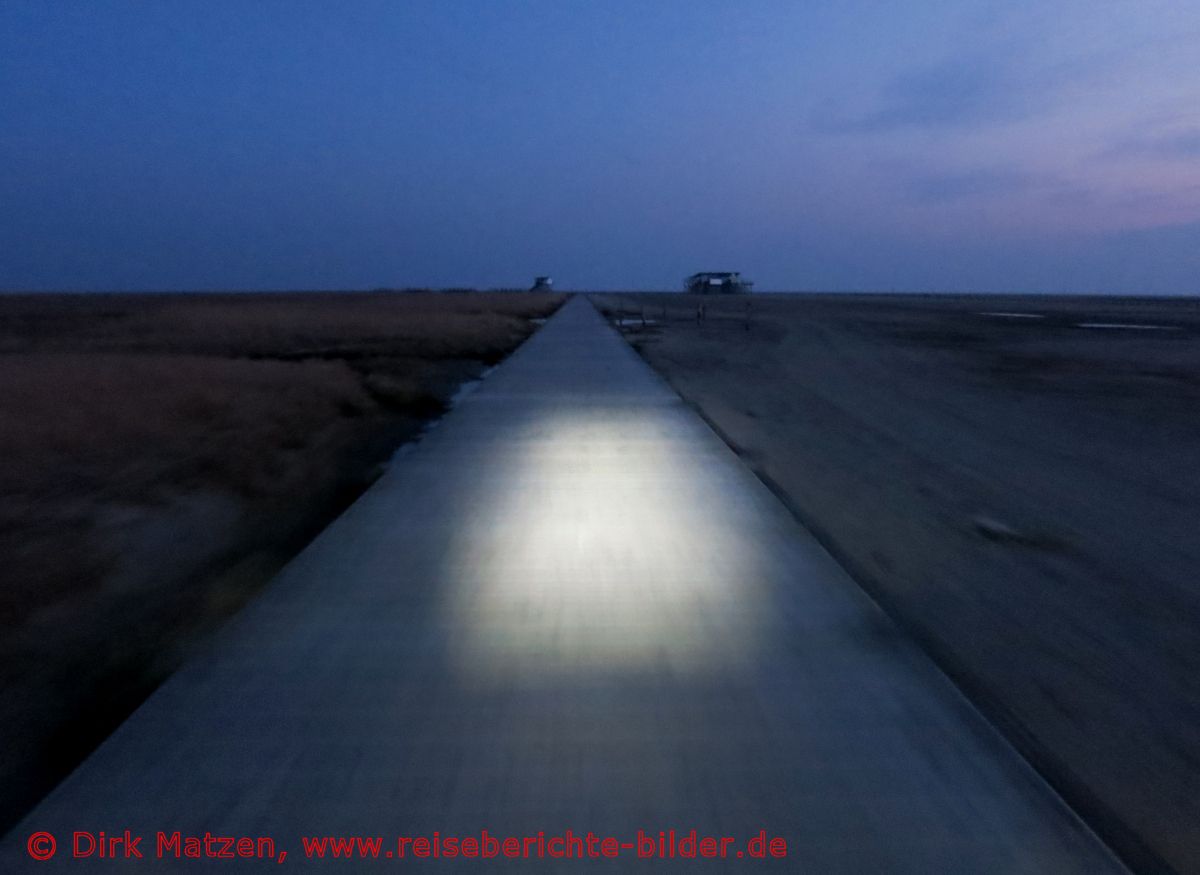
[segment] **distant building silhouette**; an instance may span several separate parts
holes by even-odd
[[[685,291],[695,294],[737,294],[749,292],[752,286],[751,282],[742,280],[739,272],[699,272],[688,277],[684,282]]]

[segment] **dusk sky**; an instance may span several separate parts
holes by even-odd
[[[0,289],[367,288],[386,286],[515,286],[548,273],[564,288],[676,288],[692,270],[741,270],[761,288],[1200,293],[1200,3],[1151,0],[835,2],[399,2],[132,2],[3,0],[0,17]]]

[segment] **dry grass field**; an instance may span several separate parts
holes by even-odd
[[[974,701],[1106,840],[1140,871],[1200,872],[1200,448],[1200,300],[961,296],[760,295],[699,300],[679,295],[596,296],[643,356],[706,417],[871,594],[917,638]]]
[[[441,410],[457,387],[509,353],[562,301],[561,296],[515,293],[0,295],[0,647],[0,829],[11,823],[118,723],[206,634],[247,600],[290,556],[370,483],[395,447]]]

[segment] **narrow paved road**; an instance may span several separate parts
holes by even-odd
[[[586,300],[576,298],[494,373],[295,561],[211,646],[167,683],[4,841],[2,871],[85,871],[88,861],[69,860],[71,831],[145,834],[140,850],[152,857],[156,830],[273,837],[292,868],[338,868],[334,861],[305,864],[301,835],[380,835],[442,835],[596,834],[634,843],[639,829],[736,837],[731,856],[762,831],[786,840],[787,859],[698,860],[706,871],[1094,873],[1121,871],[1109,855],[842,572],[702,421],[607,327]],[[586,861],[466,860],[471,871],[575,871]],[[60,854],[49,864],[29,861],[24,842],[34,829],[56,834]],[[597,864],[617,873],[661,868],[623,848],[620,859]],[[240,871],[236,862],[174,863],[189,871]],[[430,871],[455,871],[462,859],[425,862]],[[392,858],[378,869],[419,863]]]

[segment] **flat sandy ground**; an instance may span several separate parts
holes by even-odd
[[[516,294],[316,294],[224,295],[0,295],[0,658],[0,833],[43,794],[142,700],[212,628],[240,607],[275,571],[370,483],[395,448],[441,411],[457,387],[512,351],[562,300],[561,296]]]
[[[697,299],[676,295],[596,295],[639,351],[706,417],[883,606],[906,626],[971,697],[1114,848],[1142,871],[1200,872],[1200,303],[1194,300],[792,295],[744,298],[707,298],[704,322],[696,321]]]

